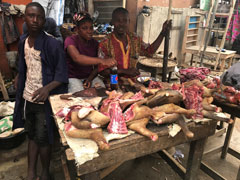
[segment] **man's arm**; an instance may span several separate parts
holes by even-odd
[[[152,54],[155,53],[161,44],[163,39],[165,36],[168,30],[169,31],[170,31],[172,24],[172,20],[167,21],[169,20],[165,21],[163,25],[162,30],[156,40],[147,48],[149,53],[150,51]]]
[[[75,46],[71,45],[70,44],[67,48],[67,53],[69,54],[73,61],[81,65],[86,65],[84,66],[91,65],[96,65],[100,64],[110,66],[112,66],[116,64],[116,61],[113,59],[103,59],[94,57],[90,57],[85,55],[80,54],[78,50],[77,50]]]

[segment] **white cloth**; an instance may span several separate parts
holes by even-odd
[[[63,24],[64,10],[65,0],[32,0],[32,2],[36,2],[40,3],[43,7],[44,8],[46,17],[50,17],[54,19],[56,22],[57,26],[59,26]]]
[[[42,82],[42,66],[41,59],[40,55],[41,51],[35,50],[34,47],[30,47],[28,41],[28,37],[25,42],[25,46],[24,48],[26,64],[27,68],[27,72],[25,86],[23,94],[23,98],[28,101],[31,102],[33,102],[32,97],[33,93],[40,88],[43,87]]]
[[[84,90],[83,86],[83,82],[85,79],[69,78],[68,91],[70,93],[72,93]],[[95,84],[98,83],[101,87],[105,87],[105,86],[102,80],[98,77],[97,77],[93,79],[92,84],[92,85],[90,86],[95,87]]]

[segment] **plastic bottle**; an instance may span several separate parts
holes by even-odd
[[[111,90],[117,90],[118,88],[118,79],[117,66],[115,66],[111,68],[110,80],[110,84]]]

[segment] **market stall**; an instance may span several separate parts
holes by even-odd
[[[87,179],[91,177],[96,180],[97,178],[101,179],[117,167],[111,168],[117,165],[121,165],[123,162],[160,151],[164,149],[188,142],[191,142],[188,161],[188,165],[185,171],[181,173],[183,177],[185,173],[185,179],[193,179],[198,171],[200,165],[205,142],[208,137],[214,134],[216,127],[217,121],[209,121],[208,123],[200,124],[190,123],[189,126],[190,130],[194,133],[194,137],[190,139],[185,136],[183,132],[179,133],[174,137],[169,137],[169,130],[167,126],[161,126],[149,125],[148,128],[159,136],[158,140],[154,142],[147,138],[141,135],[135,133],[123,139],[113,141],[109,143],[110,149],[106,151],[98,151],[99,156],[79,166],[75,166],[75,154],[69,146],[65,137],[63,130],[59,129],[62,144],[65,149],[64,153],[62,158],[66,157],[67,161],[64,167],[66,168],[65,175],[66,179],[71,179],[75,176],[80,176],[88,174],[85,178]],[[53,109],[54,114],[58,112],[61,108],[65,106],[66,102],[60,99],[58,95],[50,97],[50,101]],[[58,126],[61,126],[62,118],[55,118],[55,121]]]
[[[88,179],[101,179],[125,161],[160,151],[183,143],[190,142],[191,144],[188,161],[186,169],[179,164],[174,166],[174,170],[178,172],[180,176],[186,179],[193,179],[196,175],[199,169],[206,139],[215,133],[217,121],[232,123],[232,120],[222,113],[220,108],[212,104],[213,99],[213,95],[216,89],[211,89],[213,80],[200,81],[196,77],[205,79],[209,71],[207,68],[190,68],[179,72],[182,74],[181,79],[182,84],[171,84],[145,78],[136,80],[121,78],[119,91],[106,91],[102,88],[92,88],[77,92],[78,93],[51,96],[50,101],[64,149],[62,160],[64,166],[66,178],[70,179],[77,176]]]

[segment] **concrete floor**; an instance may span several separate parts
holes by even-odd
[[[126,162],[119,167],[109,175],[102,180],[176,180],[181,179],[171,168],[167,163],[156,154],[152,154],[147,156],[146,156],[129,161]],[[0,180],[22,180],[26,179],[27,161],[27,139],[23,144],[16,148],[11,150],[6,151],[0,150]],[[240,163],[240,161],[234,157],[228,154],[225,160],[220,159],[220,153],[203,156],[203,161],[208,165],[218,172],[223,176],[229,180],[236,180],[236,177]],[[54,173],[55,180],[64,180],[59,153],[54,153],[52,162],[51,167],[51,171],[53,175]],[[240,119],[237,119],[232,137],[230,146],[237,151],[240,152]],[[213,138],[208,141],[205,147],[206,149],[219,146],[223,144],[224,139],[225,135]],[[181,161],[185,167],[188,153],[189,144],[183,144],[176,147],[176,150],[181,151],[185,157]],[[198,175],[195,179],[204,180],[208,180],[213,179],[200,170]]]

